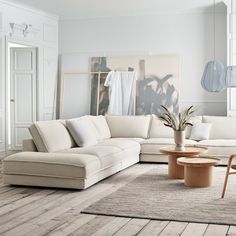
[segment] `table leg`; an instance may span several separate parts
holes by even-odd
[[[201,167],[195,167],[185,166],[184,173],[184,175],[185,185],[191,187],[208,187],[212,185],[213,181],[213,166]]]
[[[184,179],[184,167],[180,165],[177,164],[177,159],[179,158],[178,156],[170,155],[168,157],[168,175],[170,178],[177,179]]]

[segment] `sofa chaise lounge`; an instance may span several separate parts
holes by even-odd
[[[64,120],[40,121],[35,123],[29,128],[33,139],[23,141],[23,152],[18,153],[7,157],[3,160],[3,181],[7,184],[67,188],[84,189],[113,174],[118,172],[138,162],[167,162],[167,157],[159,152],[160,147],[174,144],[173,135],[173,131],[169,128],[164,126],[160,120],[155,115],[149,115],[145,116],[86,116],[78,118],[88,120],[93,124],[93,133],[98,141],[96,145],[85,147],[77,147],[67,128]],[[212,125],[209,139],[198,142],[190,139],[191,127],[186,130],[186,144],[207,147],[209,150],[207,155],[220,157],[223,163],[227,163],[228,156],[236,152],[236,118],[228,117],[198,116],[193,118],[193,123],[201,122],[206,123],[211,123]]]

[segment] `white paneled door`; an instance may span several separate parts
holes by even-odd
[[[29,134],[28,128],[36,119],[36,89],[37,81],[36,83],[37,73],[37,63],[36,48],[24,47],[26,48],[11,48],[10,67],[10,118],[9,120],[10,124],[10,131],[9,133],[11,137],[10,140],[11,141],[10,148],[16,150],[21,149],[22,145],[22,140],[30,137],[30,132]]]

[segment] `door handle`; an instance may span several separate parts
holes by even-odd
[[[15,100],[14,99],[10,99],[10,102],[15,102]]]

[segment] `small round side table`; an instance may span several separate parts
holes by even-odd
[[[197,158],[186,158],[182,157],[184,158],[178,158],[177,163],[180,165],[184,166],[184,182],[186,186],[193,187],[208,187],[212,185],[213,181],[213,166],[214,166],[220,163],[220,160],[216,158],[212,158],[208,157],[204,158],[205,157]]]
[[[165,146],[167,147],[160,148],[160,152],[168,155],[168,174],[170,178],[177,179],[184,179],[184,168],[182,165],[178,165],[177,163],[177,159],[180,157],[198,157],[199,155],[200,154],[205,153],[209,150],[208,149],[204,147],[192,146],[186,146],[185,149],[186,150],[180,151],[175,150],[175,146]]]

